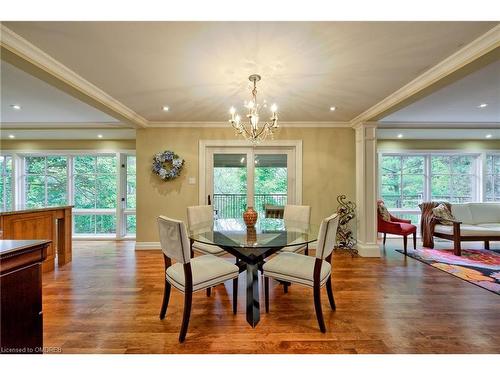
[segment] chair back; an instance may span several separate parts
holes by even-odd
[[[162,250],[166,257],[173,259],[178,262],[185,264],[190,262],[191,253],[190,250],[190,243],[184,222],[166,217],[167,216],[159,216],[158,218],[159,236]]]
[[[284,214],[284,206],[279,206],[275,205],[265,204],[264,207],[265,217],[268,218],[275,218],[282,219]]]
[[[283,217],[284,220],[287,220],[309,224],[310,222],[310,206],[300,205],[285,205]]]
[[[321,223],[318,236],[318,242],[316,252],[316,258],[323,259],[327,258],[332,252],[335,247],[336,243],[336,237],[339,220],[339,215],[336,213],[329,217],[325,218]]]
[[[212,205],[201,205],[199,206],[193,206],[187,207],[187,211],[188,225],[190,229],[195,227],[203,223],[213,223],[214,217],[214,213]]]

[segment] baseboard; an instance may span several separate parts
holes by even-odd
[[[357,245],[358,254],[363,257],[379,257],[381,256],[380,251],[380,246],[377,244],[365,244],[358,242]]]
[[[160,250],[161,248],[160,242],[136,242],[135,249],[136,250]]]

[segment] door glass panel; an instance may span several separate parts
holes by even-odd
[[[288,192],[288,179],[287,154],[256,154],[254,158],[254,208],[258,213],[260,217],[265,217],[265,206],[283,206],[287,204]]]
[[[247,203],[247,154],[213,154],[213,192],[212,203],[215,211],[218,218],[241,218],[243,213],[246,209]]]

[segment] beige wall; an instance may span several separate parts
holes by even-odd
[[[0,150],[135,150],[135,140],[2,140],[0,143]]]
[[[137,130],[136,139],[137,173],[137,242],[158,242],[156,219],[160,214],[186,220],[186,206],[198,204],[198,152],[199,140],[231,140],[238,139],[231,129],[217,128],[155,128]],[[303,203],[312,206],[311,220],[314,224],[337,208],[336,196],[341,193],[346,194],[350,199],[355,200],[355,146],[354,131],[349,128],[282,128],[275,139],[280,140],[303,140]],[[151,172],[152,154],[169,149],[175,152],[185,159],[186,164],[181,176],[173,181],[163,182]],[[196,177],[197,185],[187,185],[188,177]]]
[[[500,140],[378,140],[377,145],[379,151],[418,150],[467,150],[471,151],[488,150],[500,150]]]

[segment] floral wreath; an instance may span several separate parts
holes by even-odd
[[[178,155],[171,151],[163,151],[165,152],[155,154],[153,158],[152,172],[159,176],[161,179],[165,181],[174,179],[179,176],[182,170],[184,163],[184,159],[180,158]]]

